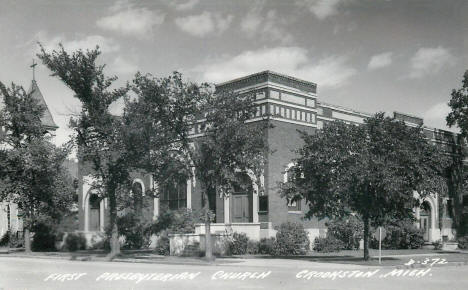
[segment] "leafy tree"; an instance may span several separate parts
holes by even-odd
[[[463,137],[467,138],[468,134],[468,69],[464,74],[464,78],[462,82],[462,87],[459,89],[453,89],[451,95],[451,99],[448,104],[451,109],[451,111],[446,118],[447,125],[451,127],[457,125],[460,129]]]
[[[79,116],[71,118],[70,125],[75,131],[75,141],[78,148],[78,155],[82,162],[90,164],[93,170],[90,174],[94,179],[92,188],[98,192],[101,198],[109,198],[109,209],[111,236],[111,252],[108,257],[112,258],[120,252],[118,237],[117,215],[119,198],[130,191],[131,156],[124,140],[125,132],[121,118],[111,114],[109,107],[128,93],[128,87],[111,89],[117,77],[107,77],[104,73],[104,65],[95,64],[100,52],[98,47],[92,50],[79,50],[69,54],[61,44],[58,49],[48,53],[41,45],[41,53],[37,55],[47,67],[52,71],[52,75],[58,77],[75,93],[75,97],[80,100],[82,107]]]
[[[41,118],[45,110],[32,95],[25,92],[23,88],[13,84],[8,88],[0,82],[0,92],[3,98],[4,107],[0,111],[0,126],[4,131],[0,138],[0,200],[16,203],[22,211],[26,253],[31,251],[30,236],[30,230],[39,220],[52,219],[56,221],[69,209],[73,201],[74,189],[72,179],[64,167],[63,164],[69,152],[68,148],[56,148],[51,142],[47,130],[41,123]]]
[[[204,204],[204,217],[206,232],[206,256],[208,260],[212,259],[210,224],[213,217],[212,210],[216,196],[226,196],[232,193],[238,181],[235,175],[239,172],[253,172],[258,181],[263,170],[267,148],[263,132],[267,126],[266,122],[248,123],[246,121],[254,116],[255,108],[252,104],[252,96],[235,94],[231,92],[214,92],[209,85],[184,82],[180,73],[174,73],[171,77],[158,79],[150,76],[137,75],[134,81],[134,90],[138,97],[129,107],[128,117],[138,119],[141,132],[137,134],[148,147],[144,149],[149,157],[143,160],[145,169],[151,172],[161,187],[178,176],[195,177],[201,188]],[[203,136],[196,138],[190,137],[190,130],[195,124],[204,128]],[[168,145],[167,140],[173,140],[170,144],[170,149],[159,153],[158,148]]]
[[[304,197],[308,201],[309,209],[307,216],[329,217],[333,219],[346,217],[353,213],[359,214],[364,224],[364,260],[369,258],[368,246],[370,225],[381,225],[391,218],[401,219],[407,217],[412,217],[412,209],[419,203],[414,196],[414,191],[418,192],[421,199],[433,192],[445,193],[444,169],[448,164],[446,156],[440,152],[438,147],[429,143],[422,133],[422,128],[407,127],[403,122],[387,117],[382,113],[378,113],[359,126],[347,125],[338,121],[331,123],[314,135],[302,134],[305,144],[298,152],[297,165],[293,169],[293,180],[281,185],[282,193],[293,199]]]

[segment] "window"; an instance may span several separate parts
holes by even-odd
[[[259,212],[268,212],[268,196],[266,195],[262,196],[259,196]]]
[[[297,211],[301,211],[301,199],[289,199],[288,197],[287,201],[288,211],[292,212]],[[287,182],[292,181],[293,177],[292,173],[294,172],[292,170],[294,165],[292,163],[290,164],[289,164],[285,171],[284,176],[284,182]]]
[[[262,110],[262,115],[265,115],[266,111],[266,106],[264,105],[263,104],[261,108]]]
[[[285,115],[285,111],[284,113],[285,110],[282,106],[280,109],[280,114],[283,118]]]
[[[186,180],[180,179],[181,180],[170,182],[168,183],[163,190],[160,197],[162,199],[160,200],[161,204],[167,206],[169,209],[174,210],[186,207],[187,191],[187,184]]]
[[[286,109],[286,118],[290,118],[290,109]]]
[[[10,216],[11,212],[10,209],[10,205],[5,206],[7,207],[7,230],[9,230],[11,226],[11,221]]]

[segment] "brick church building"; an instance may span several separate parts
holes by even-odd
[[[324,235],[326,230],[325,222],[315,218],[308,220],[303,219],[308,209],[305,201],[289,202],[279,194],[277,184],[288,179],[288,170],[293,165],[292,160],[296,157],[294,151],[302,146],[302,141],[297,130],[305,131],[312,134],[323,127],[326,123],[338,120],[351,124],[361,124],[370,114],[322,102],[317,95],[317,84],[285,75],[269,71],[257,73],[216,85],[216,90],[231,90],[241,93],[255,93],[255,103],[258,107],[256,117],[253,122],[266,119],[274,126],[265,133],[270,148],[273,152],[268,158],[261,182],[265,191],[259,191],[255,184],[246,192],[239,192],[226,198],[214,197],[213,208],[216,214],[215,223],[211,225],[213,233],[224,232],[227,226],[235,232],[244,232],[252,239],[275,236],[275,227],[286,221],[298,221],[303,223],[312,242],[315,236]],[[455,235],[455,230],[452,225],[452,201],[446,198],[440,199],[436,193],[423,201],[424,207],[415,209],[418,226],[424,230],[424,239],[428,242],[444,239],[452,239]],[[85,169],[82,165],[78,170],[81,177],[79,192],[79,209],[80,231],[89,234],[103,232],[108,222],[106,211],[108,206],[106,200],[101,200],[90,189],[90,180]],[[145,212],[148,218],[156,219],[161,212],[164,205],[172,209],[185,208],[202,209],[202,197],[198,180],[190,179],[180,183],[168,192],[161,192],[158,198],[154,198]],[[434,128],[424,127],[424,132],[431,141],[443,146],[453,144],[457,136],[450,132]],[[134,178],[133,190],[144,192],[155,186],[150,175],[139,175]],[[395,112],[394,116],[410,125],[423,125],[423,119],[407,114]],[[194,138],[203,134],[202,123],[197,123],[191,131]],[[204,232],[203,225],[198,225],[195,232],[199,234]]]

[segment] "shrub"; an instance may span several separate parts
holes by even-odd
[[[434,245],[434,250],[441,250],[443,246],[443,244],[441,240],[436,240],[438,241],[432,242],[433,247]]]
[[[169,233],[195,233],[195,224],[201,222],[201,212],[190,210],[192,209],[187,209],[183,209],[175,210],[164,210],[162,214],[159,215],[157,220],[151,225],[151,233],[157,234],[163,231],[167,231]]]
[[[253,241],[249,240],[247,244],[247,254],[255,255],[259,253],[259,242],[257,241]]]
[[[161,255],[167,256],[170,255],[170,242],[169,238],[166,233],[162,234],[161,234],[157,243],[157,245],[155,248],[155,252]]]
[[[363,237],[363,225],[362,221],[358,218],[354,216],[350,216],[347,220],[333,220],[327,223],[327,236],[332,236],[342,242],[342,248],[340,249],[347,250],[354,250],[359,249],[359,245],[360,241]]]
[[[274,237],[270,237],[272,238],[264,238],[260,240],[259,245],[258,253],[260,254],[267,255],[274,255],[274,247],[275,241],[276,241]]]
[[[33,240],[31,244],[31,249],[34,251],[56,251],[55,244],[56,237],[52,228],[48,225],[44,223],[36,223],[32,229],[34,233]]]
[[[309,240],[307,234],[304,229],[302,223],[290,222],[285,223],[281,224],[277,231],[275,244],[274,245],[274,255],[302,255],[306,253],[309,249]]]
[[[345,247],[345,244],[340,240],[331,235],[330,236],[324,237],[319,237],[315,238],[314,243],[314,251],[326,253],[331,252],[337,252],[341,250]]]
[[[423,230],[416,228],[416,227],[411,220],[406,220],[395,223],[385,226],[386,231],[386,235],[382,242],[382,249],[414,249],[421,248],[424,243]],[[370,243],[370,248],[378,248],[378,240],[374,238],[371,238]]]
[[[6,231],[0,239],[0,247],[2,247],[9,246],[10,236],[10,231],[8,231],[10,230]]]
[[[65,240],[64,249],[70,251],[70,252],[74,252],[78,250],[84,250],[86,247],[86,240],[84,236],[82,234],[78,233],[70,233],[66,236]]]
[[[249,240],[245,233],[239,233],[235,232],[234,234],[233,232],[232,238],[228,241],[227,246],[228,244],[228,253],[232,254],[233,255],[242,255],[246,254]]]
[[[123,249],[139,249],[148,247],[150,244],[150,238],[151,234],[150,227],[150,223],[144,221],[140,218],[136,216],[133,212],[130,212],[125,215],[118,218],[117,222],[118,224],[119,234],[125,237],[125,242],[123,245]]]
[[[468,236],[465,236],[458,239],[458,248],[461,249],[467,249],[468,245]]]

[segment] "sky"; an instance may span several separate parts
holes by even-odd
[[[270,70],[317,83],[319,101],[347,107],[369,113],[398,111],[422,117],[427,126],[446,129],[445,117],[451,109],[447,106],[452,88],[460,88],[463,74],[468,68],[468,0],[415,0],[411,1],[373,0],[183,0],[122,1],[104,0],[0,0],[0,81],[7,84],[13,82],[28,88],[32,78],[31,62],[38,51],[38,41],[48,50],[56,49],[61,42],[68,51],[93,48],[98,44],[102,51],[99,62],[106,65],[106,74],[119,76],[118,86],[130,81],[138,70],[161,78],[179,70],[189,81],[218,83],[265,70]],[[36,80],[57,125],[56,143],[60,144],[68,140],[71,131],[67,126],[70,115],[80,111],[80,105],[70,90],[40,63],[36,68]],[[116,104],[112,110],[118,112],[120,104]]]

